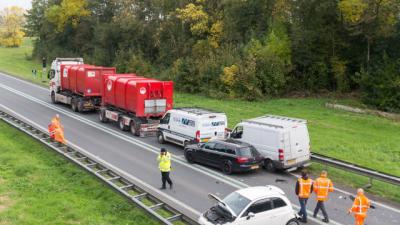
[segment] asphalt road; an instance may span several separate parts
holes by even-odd
[[[83,114],[73,113],[67,106],[51,104],[48,90],[38,86],[0,73],[0,108],[28,119],[45,128],[56,113],[60,114],[65,130],[65,135],[68,141],[95,155],[129,174],[133,175],[152,187],[157,188],[161,185],[160,176],[156,161],[158,150],[161,146],[157,142],[155,137],[138,138],[119,130],[115,124],[101,124],[96,113],[87,113]],[[262,185],[275,185],[283,189],[296,208],[298,204],[294,191],[295,178],[292,174],[284,173],[268,173],[264,171],[226,176],[214,169],[186,163],[183,157],[183,149],[177,146],[168,144],[164,146],[174,155],[172,178],[175,184],[174,189],[165,191],[158,197],[163,198],[167,195],[191,215],[205,210],[211,206],[211,202],[207,198],[207,193],[212,193],[222,197],[239,188]],[[348,192],[355,192],[351,189],[344,190],[340,189],[331,194],[327,205],[327,209],[331,220],[330,224],[345,225],[354,223],[352,217],[346,214],[347,209],[351,206],[352,202],[347,198]],[[369,211],[369,215],[366,224],[371,225],[395,225],[400,224],[400,205],[386,201],[383,204],[380,200],[375,202],[377,209]],[[321,218],[315,219],[310,218],[309,225],[323,224]],[[308,209],[313,210],[316,202],[314,197],[309,200]]]

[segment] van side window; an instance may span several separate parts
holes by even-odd
[[[167,113],[162,119],[160,122],[160,124],[169,124],[170,118],[170,113]]]
[[[233,132],[232,131],[231,137],[237,139],[238,139],[242,138],[243,131],[243,127],[241,126],[237,126]]]

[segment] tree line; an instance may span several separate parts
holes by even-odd
[[[357,91],[364,102],[379,109],[396,112],[400,111],[400,27],[399,22],[400,0],[193,0],[32,0],[32,8],[26,15],[26,32],[31,36],[37,37],[34,50],[34,56],[49,58],[60,57],[83,56],[86,62],[101,65],[116,66],[120,72],[135,72],[140,75],[173,80],[178,90],[193,93],[199,93],[218,98],[239,98],[251,100],[287,95],[294,92],[310,93],[331,92],[346,93]]]

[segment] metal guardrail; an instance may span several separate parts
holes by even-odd
[[[172,206],[167,204],[132,182],[122,174],[114,170],[99,160],[89,156],[70,146],[63,145],[52,141],[46,131],[43,131],[5,112],[0,110],[0,119],[24,132],[57,152],[86,170],[105,183],[133,203],[143,209],[153,217],[163,224],[169,225],[178,224],[196,225],[198,223],[177,210]]]
[[[350,172],[356,173],[370,178],[370,179],[374,179],[378,180],[395,185],[400,186],[400,177],[385,173],[367,168],[347,162],[322,155],[316,153],[312,153],[311,158],[312,160],[317,162],[323,164]]]

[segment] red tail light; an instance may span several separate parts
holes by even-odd
[[[277,150],[279,151],[279,161],[284,161],[284,150],[282,149]]]
[[[198,129],[196,132],[196,142],[198,142],[199,144],[200,140],[200,132]]]
[[[248,158],[244,157],[238,157],[237,159],[237,163],[241,164],[244,163],[248,162],[250,160]]]

